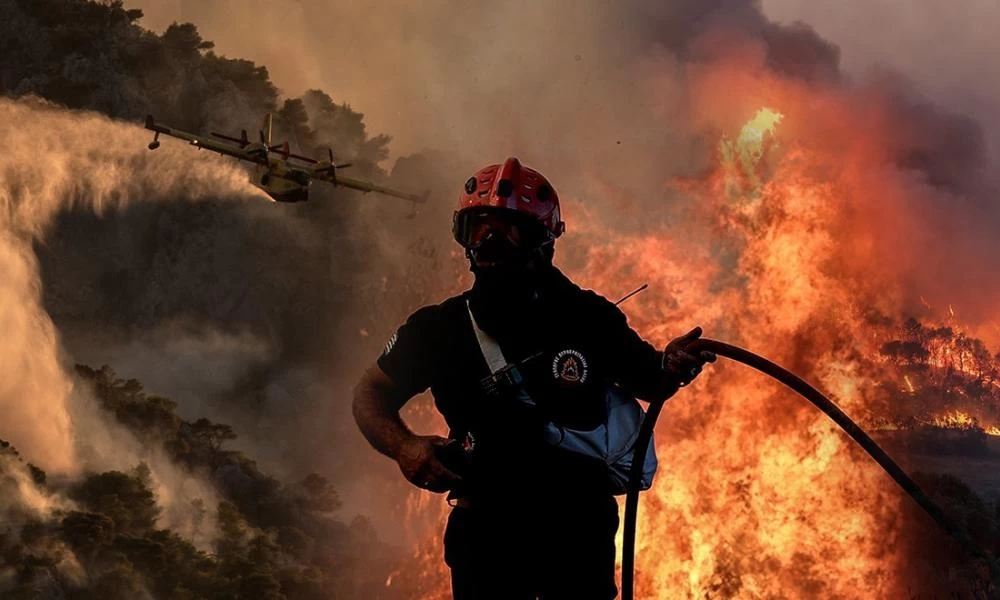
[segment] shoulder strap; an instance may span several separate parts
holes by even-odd
[[[477,323],[468,300],[466,300],[466,306],[472,326],[482,353],[490,369],[491,373],[495,374],[504,369],[508,364],[499,346],[495,340],[485,332],[481,330]]]

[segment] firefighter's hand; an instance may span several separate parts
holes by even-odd
[[[704,365],[716,361],[716,354],[706,351],[696,352],[688,350],[688,346],[702,335],[702,330],[699,326],[682,336],[675,338],[669,343],[664,351],[663,360],[663,369],[667,377],[671,379],[679,388],[688,384],[700,374]]]
[[[460,476],[445,467],[437,457],[436,449],[447,444],[449,440],[439,436],[412,436],[400,449],[396,457],[399,467],[407,480],[418,487],[437,493],[446,492],[461,480]]]

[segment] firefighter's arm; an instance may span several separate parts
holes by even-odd
[[[613,357],[619,366],[618,371],[623,381],[638,397],[651,402],[667,400],[696,377],[701,371],[704,364],[715,361],[715,355],[709,352],[687,353],[687,346],[701,336],[701,328],[696,328],[684,335],[673,339],[662,352],[657,350],[630,327],[624,314],[616,307],[607,302],[609,330],[606,334],[612,341],[611,347],[617,349]]]
[[[353,410],[354,417],[363,435],[377,451],[393,459],[401,453],[403,447],[415,436],[404,423],[399,412],[409,399],[376,364],[368,368],[354,389]]]
[[[422,436],[414,433],[406,426],[399,413],[411,396],[399,386],[377,365],[372,365],[364,374],[354,390],[352,409],[354,417],[363,435],[377,451],[395,460],[405,477],[414,485],[435,492],[446,492],[461,478],[447,468],[437,459],[436,450],[449,441],[439,436]]]

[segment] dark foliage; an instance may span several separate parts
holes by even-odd
[[[910,317],[901,327],[899,339],[889,341],[881,346],[880,353],[886,360],[886,390],[895,387],[892,380],[904,382],[888,408],[895,426],[902,429],[913,430],[929,427],[969,431],[970,435],[956,436],[954,441],[965,447],[982,451],[985,444],[983,437],[971,433],[1000,422],[1000,356],[991,355],[984,342],[948,327],[930,327]],[[964,420],[952,422],[942,421],[948,414],[959,410],[965,415]],[[932,445],[948,441],[940,436],[931,436],[925,441]]]
[[[265,67],[246,60],[222,57],[213,52],[214,43],[204,40],[193,23],[173,24],[159,36],[139,26],[142,10],[126,9],[120,0],[0,0],[0,94],[15,96],[34,94],[70,107],[95,110],[114,117],[139,121],[149,113],[177,128],[198,132],[252,129],[268,111],[275,113],[275,135],[286,136],[303,152],[318,156],[329,145],[370,172],[388,155],[389,136],[368,137],[361,113],[336,103],[322,91],[310,91],[300,99],[289,99],[279,106],[279,94]]]
[[[139,381],[118,379],[110,368],[93,369],[78,365],[77,374],[92,387],[102,407],[150,444],[159,444],[193,472],[209,476],[224,499],[217,507],[217,534],[211,551],[202,551],[173,532],[156,527],[160,511],[152,486],[150,470],[142,463],[130,473],[115,471],[91,474],[65,491],[79,506],[50,521],[27,520],[18,531],[0,534],[0,568],[8,567],[16,571],[16,586],[2,590],[4,598],[58,597],[79,600],[155,598],[309,599],[350,597],[363,588],[369,597],[394,598],[381,584],[389,574],[396,553],[378,542],[364,518],[345,525],[333,516],[340,503],[335,490],[325,478],[312,472],[297,485],[286,485],[258,470],[254,462],[223,445],[237,436],[230,426],[202,419],[190,424],[166,408],[172,405],[164,398],[145,394]],[[64,575],[64,560],[69,550],[87,574],[86,581],[72,581]],[[0,439],[1,458],[30,473],[17,452]],[[4,476],[4,463],[0,461],[0,477]],[[44,486],[43,474],[34,480]]]
[[[79,364],[77,374],[93,388],[102,406],[135,432],[144,432],[148,443],[160,443],[176,461],[196,473],[208,475],[224,499],[217,508],[218,535],[212,553],[201,552],[175,534],[155,527],[158,508],[151,490],[148,470],[141,464],[134,473],[109,472],[91,475],[70,492],[86,511],[66,514],[55,533],[97,572],[113,564],[102,584],[130,590],[131,582],[139,581],[159,597],[287,598],[329,598],[335,591],[385,580],[394,552],[378,543],[370,527],[340,524],[332,515],[341,504],[335,490],[324,477],[311,472],[297,485],[286,485],[260,471],[254,462],[239,452],[225,448],[225,443],[238,437],[230,426],[201,418],[190,424],[171,411],[167,399],[145,394],[139,381],[119,379],[108,366],[96,370]],[[365,574],[349,569],[359,549],[367,549],[375,559]]]
[[[112,521],[116,532],[124,534],[146,534],[153,529],[159,512],[154,495],[148,485],[148,480],[137,473],[132,475],[116,471],[91,475],[72,490],[71,497],[88,510],[108,516]]]
[[[914,479],[942,509],[969,541],[969,546],[962,546],[946,535],[912,503],[903,504],[907,522],[914,525],[906,534],[924,540],[936,540],[934,544],[923,543],[913,546],[916,551],[911,557],[913,563],[909,565],[915,582],[920,582],[920,591],[910,596],[914,598],[974,598],[979,599],[996,598],[998,593],[997,582],[1000,578],[1000,502],[987,503],[962,481],[949,473],[914,473]]]

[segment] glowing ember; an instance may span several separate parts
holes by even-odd
[[[931,425],[941,428],[966,430],[973,429],[980,429],[978,421],[967,413],[958,410],[952,412],[941,416],[933,417],[930,422]]]
[[[956,409],[956,410],[932,417],[922,422],[929,426],[944,429],[967,431],[978,431],[991,436],[1000,436],[1000,429],[996,425],[984,426],[979,419],[966,412]]]

